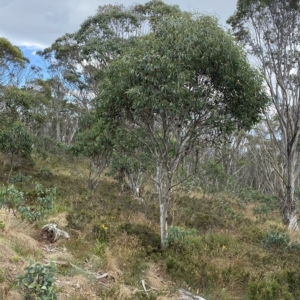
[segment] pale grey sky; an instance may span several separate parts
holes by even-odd
[[[117,4],[131,5],[135,3],[146,3],[148,0],[121,0],[117,1],[101,0],[0,0],[0,35],[8,39],[14,44],[20,46],[24,46],[27,48],[43,48],[49,46],[58,38],[67,33],[71,33],[79,29],[81,23],[89,16],[95,14],[96,10],[99,5],[119,3]],[[225,25],[226,20],[235,10],[237,0],[165,0],[164,2],[168,4],[178,4],[182,10],[189,11],[197,11],[217,15],[220,19],[220,23]]]

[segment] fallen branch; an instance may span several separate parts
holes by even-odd
[[[189,292],[183,289],[180,289],[179,291],[180,295],[180,299],[183,300],[205,300],[205,299],[199,296],[195,296],[193,295]]]
[[[149,299],[149,296],[147,290],[145,286],[145,281],[143,280],[141,280],[142,285],[147,296]]]

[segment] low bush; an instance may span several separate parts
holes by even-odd
[[[44,300],[52,300],[57,299],[56,289],[54,283],[54,276],[56,269],[54,263],[52,263],[49,265],[42,265],[39,263],[36,264],[32,264],[26,268],[26,271],[24,275],[20,275],[16,278],[18,278],[18,286],[24,293],[24,299],[29,300],[35,300],[39,299]]]
[[[261,243],[264,248],[271,249],[275,249],[286,250],[288,247],[290,240],[289,236],[286,234],[275,231],[273,231],[265,234],[262,239]]]
[[[287,233],[283,233],[276,231],[273,231],[269,232],[264,235],[263,236],[261,240],[261,245],[265,248],[269,250],[279,250],[284,251],[288,253],[296,253],[296,254],[300,253],[300,246],[299,242],[295,241],[291,243],[290,242],[290,238],[288,234]]]
[[[181,245],[188,244],[189,242],[189,237],[195,236],[196,234],[196,230],[194,229],[185,229],[180,227],[174,226],[170,226],[168,230],[167,240],[166,241],[166,245],[169,247],[180,247]]]
[[[38,173],[38,176],[44,179],[49,179],[53,176],[53,172],[50,168],[44,167],[40,168],[40,169]]]
[[[250,282],[247,288],[247,295],[249,300],[273,300],[277,299],[284,300],[294,300],[294,298],[292,294],[288,291],[286,286],[281,284],[275,279],[272,279],[268,280],[257,280]]]
[[[17,213],[20,213],[22,220],[26,220],[32,223],[33,222],[43,218],[45,215],[47,213],[53,209],[56,196],[56,188],[46,188],[44,189],[42,185],[38,183],[36,183],[33,190],[26,192],[26,193],[17,189],[14,185],[9,185],[8,187],[4,187],[0,189],[0,208],[4,207],[4,208],[12,211],[17,217]]]

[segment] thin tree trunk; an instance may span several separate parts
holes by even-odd
[[[160,199],[160,220],[161,238],[161,245],[163,249],[166,245],[167,235],[167,209],[168,204],[166,200],[167,199]]]
[[[61,142],[61,138],[60,125],[60,121],[58,116],[57,115],[56,128],[56,140],[57,142]]]
[[[172,177],[164,177],[164,173],[163,168],[160,163],[159,165],[158,163],[156,170],[156,181],[155,179],[157,189],[158,191],[159,198],[160,212],[160,220],[161,242],[161,247],[164,248],[166,247],[167,235],[167,220],[168,206],[171,189],[171,181]]]
[[[298,221],[296,205],[294,196],[295,188],[295,169],[294,164],[295,160],[294,153],[288,153],[287,160],[287,174],[286,195],[286,201],[284,201],[282,209],[283,209],[283,221],[288,227],[288,229],[293,230],[299,230],[297,221]]]

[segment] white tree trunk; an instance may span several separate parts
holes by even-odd
[[[288,228],[289,230],[298,231],[299,229],[298,225],[298,221],[297,212],[293,211],[294,212],[290,213],[288,217],[289,217],[289,221]]]
[[[160,219],[161,241],[161,245],[163,249],[166,245],[167,235],[167,219],[168,207],[169,199],[171,191],[171,185],[172,177],[170,173],[169,176],[166,176],[166,171],[165,173],[161,164],[158,164],[156,170],[156,177],[155,181],[156,183],[156,187],[158,191],[159,198],[160,212]]]
[[[166,201],[162,200],[162,203],[160,200],[160,220],[161,238],[161,245],[163,248],[166,244],[167,236],[167,205]]]

